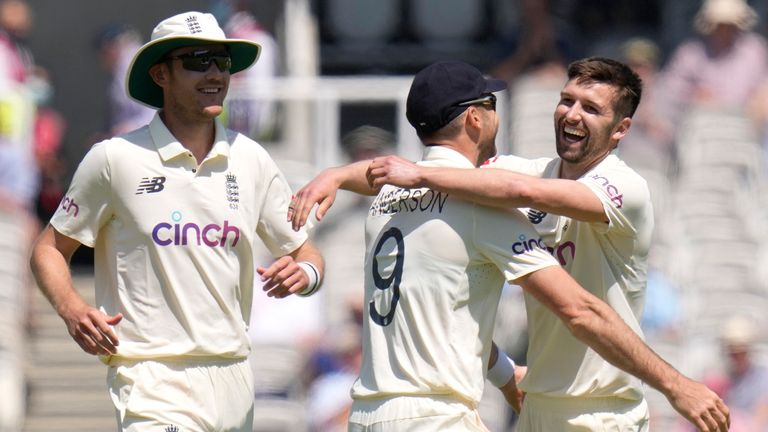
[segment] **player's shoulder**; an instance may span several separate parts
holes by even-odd
[[[650,200],[650,191],[647,181],[640,174],[614,155],[608,157],[580,179],[579,181],[586,184],[592,189],[596,191],[600,191],[599,195],[603,195],[612,200],[620,200],[621,202],[632,203],[629,207],[645,206]]]
[[[248,175],[256,179],[261,179],[261,181],[267,181],[267,179],[283,175],[275,160],[263,146],[254,140],[243,134],[233,130],[227,129],[226,132],[229,145],[229,154],[228,158],[231,168],[239,171],[243,175]]]
[[[155,147],[150,133],[149,126],[145,126],[126,133],[114,136],[96,143],[91,147],[91,151],[100,151],[111,156],[120,156],[130,154],[128,153],[144,150],[154,150]]]
[[[226,129],[225,132],[227,140],[230,146],[230,149],[235,156],[254,157],[267,157],[269,152],[259,143],[253,139],[239,132],[230,129]]]
[[[643,176],[631,167],[624,161],[617,156],[612,154],[607,157],[594,168],[589,174],[612,178],[617,182],[632,184],[636,184],[647,188],[647,182]]]
[[[552,158],[538,158],[530,159],[512,155],[498,155],[486,161],[480,168],[492,168],[503,169],[529,175],[538,176],[547,171],[548,169],[556,160]]]

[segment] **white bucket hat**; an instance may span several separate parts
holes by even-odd
[[[181,47],[212,44],[219,44],[224,45],[228,48],[232,61],[231,74],[237,73],[249,67],[257,60],[261,49],[260,45],[251,41],[240,39],[228,39],[212,14],[191,11],[176,15],[160,22],[153,30],[150,41],[141,47],[135,55],[127,71],[126,92],[132,99],[154,108],[163,108],[163,96],[162,89],[154,83],[149,74],[149,69],[154,65],[160,62],[166,54],[173,50]]]
[[[710,34],[718,24],[732,24],[743,30],[750,30],[757,22],[757,13],[743,0],[705,0],[700,9],[694,18],[694,26],[701,34]]]
[[[725,322],[721,331],[720,337],[722,343],[731,349],[744,349],[755,343],[758,335],[757,332],[756,324],[746,317],[740,316],[735,316]]]

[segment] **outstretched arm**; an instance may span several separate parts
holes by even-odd
[[[722,400],[712,391],[702,384],[683,375],[660,357],[627,325],[611,307],[584,289],[561,267],[553,266],[542,269],[520,278],[515,282],[556,314],[565,324],[574,336],[589,346],[613,365],[639,378],[664,394],[673,407],[701,431],[727,431],[730,422],[729,411]]]
[[[600,199],[588,187],[577,181],[562,179],[543,179],[502,169],[488,168],[471,170],[452,168],[424,167],[396,156],[387,156],[374,159],[368,169],[368,181],[374,187],[390,184],[405,188],[425,187],[449,193],[462,199],[493,207],[504,208],[531,207],[544,212],[568,216],[578,220],[590,222],[608,221]]]
[[[122,314],[110,316],[86,303],[74,288],[69,270],[69,260],[81,243],[60,233],[48,224],[34,244],[30,261],[32,272],[40,289],[66,324],[69,334],[85,352],[95,355],[108,355],[117,353],[118,339],[111,327],[122,321]]]
[[[318,204],[315,216],[318,221],[322,219],[335,200],[337,189],[344,189],[364,195],[374,195],[379,191],[368,184],[366,177],[366,171],[370,161],[364,160],[347,165],[325,169],[296,193],[291,202],[288,214],[288,221],[292,223],[293,230],[297,230],[305,224],[313,207]]]

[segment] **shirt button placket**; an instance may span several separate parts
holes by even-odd
[[[197,168],[192,168],[192,173],[196,173],[197,172]],[[189,153],[188,152],[188,157],[191,158],[193,158],[193,154]]]

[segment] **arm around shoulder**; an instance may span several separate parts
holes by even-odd
[[[457,168],[441,168],[419,167],[408,179],[399,178],[392,174],[384,180],[404,187],[409,180],[415,186],[421,186],[445,192],[465,200],[488,206],[509,209],[524,207],[529,207],[550,213],[567,216],[579,220],[591,222],[608,221],[601,201],[587,186],[573,180],[541,178],[497,168],[485,168],[469,170],[461,170]]]
[[[289,210],[288,219],[292,224],[293,229],[296,230],[305,225],[311,211],[317,203],[318,207],[315,213],[316,218],[319,222],[334,203],[338,189],[344,189],[364,195],[374,195],[378,192],[370,186],[366,178],[366,171],[370,161],[364,160],[343,166],[328,168],[324,170],[298,191],[293,198]]]

